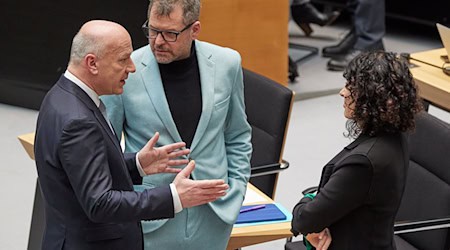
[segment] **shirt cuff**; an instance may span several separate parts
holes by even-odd
[[[172,183],[171,182],[170,187],[173,199],[174,208],[174,212],[175,214],[181,212],[183,210],[182,206],[178,193],[174,184]]]
[[[144,172],[144,171],[140,163],[138,158],[139,152],[137,152],[136,155],[136,166],[139,173],[141,177],[144,177],[148,175]]]

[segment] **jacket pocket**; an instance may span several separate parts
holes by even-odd
[[[222,100],[218,101],[220,102],[214,104],[214,109],[217,110],[218,110],[228,105],[228,104],[230,100],[230,96],[229,95],[226,99]]]
[[[124,234],[124,226],[121,224],[107,224],[105,225],[101,225],[88,227],[83,229],[84,237],[86,241],[90,242],[94,241],[107,240],[122,238]]]

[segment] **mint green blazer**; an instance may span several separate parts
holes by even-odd
[[[247,121],[245,110],[241,61],[239,53],[231,49],[196,40],[195,45],[200,74],[202,98],[202,113],[192,143],[189,157],[195,160],[196,167],[192,174],[193,180],[210,179],[223,179],[231,186],[226,196],[208,204],[218,217],[226,223],[231,225],[235,222],[245,195],[246,186],[250,176],[250,159],[252,150],[251,139],[251,128]],[[156,132],[160,132],[159,146],[182,141],[171,115],[164,91],[158,66],[149,46],[147,45],[133,52],[132,58],[136,66],[136,72],[129,75],[122,95],[101,97],[107,107],[109,117],[117,135],[125,134],[125,151],[132,152],[139,151]],[[172,182],[175,174],[158,174],[144,177],[143,184],[146,188],[161,186]],[[143,232],[147,233],[159,228],[166,220],[143,222]]]

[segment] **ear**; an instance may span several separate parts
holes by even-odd
[[[84,58],[84,62],[85,66],[89,72],[90,72],[95,75],[98,73],[97,60],[97,59],[96,55],[92,54],[87,54]]]
[[[192,31],[191,35],[193,40],[197,39],[200,33],[201,29],[201,25],[200,21],[196,21],[192,26]]]

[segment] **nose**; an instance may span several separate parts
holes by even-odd
[[[345,88],[342,88],[339,93],[339,94],[341,97],[345,97]]]
[[[130,58],[130,64],[128,66],[127,71],[132,73],[136,71],[136,68],[134,63]]]
[[[155,38],[155,43],[158,44],[164,44],[165,42],[165,41],[163,37],[162,33],[158,33],[156,37]]]

